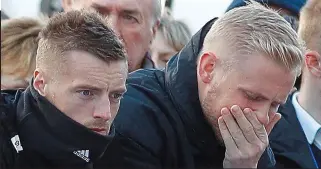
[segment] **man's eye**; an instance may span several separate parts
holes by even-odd
[[[129,21],[134,22],[138,22],[138,20],[134,17],[130,15],[124,15],[124,18]]]
[[[83,96],[92,96],[94,94],[90,91],[88,90],[84,90],[80,92]]]
[[[112,98],[115,100],[120,100],[123,96],[123,94],[121,93],[114,93],[113,95],[112,93]]]
[[[260,99],[260,98],[254,95],[255,94],[247,93],[246,96],[248,99],[255,101],[259,101]]]

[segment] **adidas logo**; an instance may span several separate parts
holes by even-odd
[[[89,156],[89,150],[77,150],[79,151],[74,151],[73,153],[87,162],[89,162],[90,161]]]

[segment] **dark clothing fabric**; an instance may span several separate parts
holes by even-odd
[[[177,168],[192,169],[223,168],[222,164],[225,154],[225,149],[216,138],[214,133],[211,127],[204,118],[198,96],[198,92],[196,70],[196,63],[197,57],[202,47],[203,41],[205,36],[209,30],[215,19],[213,19],[206,24],[179,53],[170,60],[164,70],[139,70],[130,74],[127,83],[127,91],[121,103],[120,110],[114,122],[116,129],[116,136],[122,148],[123,159],[120,160],[124,168],[137,168],[141,169],[150,168]],[[273,166],[274,162],[274,156],[270,149],[267,149],[260,161],[259,166],[265,168]]]
[[[254,0],[263,4],[274,5],[284,9],[286,9],[293,13],[294,15],[299,16],[300,10],[304,5],[306,2],[306,0]],[[233,0],[229,7],[228,7],[227,11],[228,11],[237,7],[244,6],[246,5],[245,0]]]
[[[12,168],[92,168],[94,163],[102,156],[111,140],[111,137],[102,136],[90,130],[69,118],[43,97],[32,87],[28,87],[25,91],[20,90],[16,91],[1,91],[1,117],[0,121],[1,135],[0,139],[1,147],[0,151],[1,169]],[[9,140],[16,135],[18,135],[23,150],[17,153],[14,144]]]
[[[285,105],[284,105],[279,108],[279,112],[282,114],[282,118],[276,125],[272,131],[270,135],[270,145],[275,155],[276,160],[277,164],[277,167],[282,168],[317,168],[316,162],[310,147],[303,130],[297,117],[295,109],[292,103],[292,95],[290,95]]]
[[[316,161],[320,169],[321,163],[321,151],[318,147],[313,144],[311,145],[310,146],[312,151],[314,155]]]

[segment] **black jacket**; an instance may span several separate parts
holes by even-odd
[[[202,46],[204,38],[215,19],[207,23],[178,54],[171,59],[164,70],[139,70],[129,75],[127,86],[128,91],[121,102],[120,110],[114,122],[116,129],[116,137],[122,149],[121,156],[123,159],[119,161],[119,165],[124,165],[123,168],[185,168],[183,169],[221,168],[225,152],[225,148],[219,144],[213,131],[204,118],[198,97],[196,70],[196,60]],[[274,161],[273,152],[267,151],[259,164],[265,168],[273,165]],[[109,160],[105,156],[104,159]]]
[[[0,141],[0,169],[13,168],[92,168],[94,162],[102,156],[111,140],[111,138],[102,136],[93,132],[69,118],[61,112],[30,86],[24,91],[20,90],[16,91],[1,91]],[[11,138],[17,135],[19,136],[23,150],[18,153],[11,141]]]
[[[293,95],[291,94],[288,99],[285,105],[281,106],[278,111],[282,114],[282,118],[276,125],[272,131],[270,135],[270,144],[275,156],[278,168],[317,168],[316,162],[314,160],[313,155],[308,142],[305,135],[300,123],[296,115],[295,107],[293,107],[292,100]]]

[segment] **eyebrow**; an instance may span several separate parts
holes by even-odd
[[[141,13],[136,9],[124,9],[120,11],[122,12],[120,13],[123,13],[131,15],[136,15],[141,16]],[[93,8],[103,11],[109,12],[109,9],[104,7],[105,6],[100,5],[96,3],[94,3],[90,6]]]
[[[136,15],[140,16],[140,12],[138,10],[132,9],[126,9],[122,10],[122,14],[123,13],[131,15]]]
[[[120,86],[120,87],[113,90],[112,92],[125,93],[127,92],[127,88],[124,86]]]
[[[96,91],[102,90],[102,88],[94,85],[84,84],[80,84],[82,85],[75,85],[74,88],[83,89],[88,89]]]

